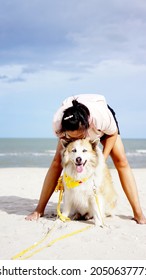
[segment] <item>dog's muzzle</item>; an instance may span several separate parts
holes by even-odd
[[[76,160],[76,164],[75,162],[76,166],[76,171],[80,173],[81,172],[83,171],[84,165],[85,165],[87,161],[86,160],[83,164],[82,159],[81,157],[77,157]]]

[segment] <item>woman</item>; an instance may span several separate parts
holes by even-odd
[[[117,122],[114,111],[108,106],[104,97],[100,95],[92,94],[82,94],[76,96],[67,98],[54,116],[53,124],[55,133],[59,139],[55,155],[51,165],[46,175],[43,186],[39,202],[34,212],[26,217],[27,220],[36,220],[40,217],[43,216],[46,205],[55,189],[57,182],[62,170],[61,161],[61,154],[60,154],[62,147],[60,139],[64,139],[67,141],[84,138],[87,136],[93,139],[99,137],[103,147],[103,154],[106,161],[109,155],[110,155],[118,172],[122,187],[132,208],[135,221],[140,224],[146,224],[146,219],[142,211],[139,200],[136,183],[130,167],[126,157]]]

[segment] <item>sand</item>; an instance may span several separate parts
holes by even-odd
[[[56,210],[58,199],[58,193],[53,194],[46,208],[45,216],[37,221],[26,221],[24,217],[34,210],[37,204],[44,178],[47,172],[47,168],[2,168],[0,171],[0,254],[0,260],[10,260],[17,255],[16,259],[41,260],[115,260],[142,260],[146,259],[146,225],[138,225],[132,218],[132,210],[121,187],[117,173],[115,169],[111,170],[112,175],[116,190],[118,194],[118,202],[114,216],[106,219],[106,226],[103,228],[95,228],[92,220],[88,221],[72,221],[65,223],[56,221]],[[146,195],[146,169],[133,169],[138,188],[140,200],[144,212],[146,215],[146,205],[145,201]],[[29,247],[35,244],[33,250]],[[47,247],[48,243],[51,246]]]

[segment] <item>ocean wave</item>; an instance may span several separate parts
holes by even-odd
[[[56,150],[46,150],[47,153],[49,153],[49,155],[54,156],[56,152]]]
[[[146,154],[146,150],[144,149],[139,149],[137,150],[136,151],[136,152],[142,154]]]
[[[25,156],[23,157],[32,156],[36,157],[43,156],[49,156],[47,155],[52,156],[54,156],[56,151],[57,150],[48,150],[44,152],[14,152],[0,153],[0,157],[20,157]]]
[[[126,155],[130,157],[135,156],[139,157],[142,156],[140,157],[146,156],[146,150],[137,150],[133,152],[126,152]]]

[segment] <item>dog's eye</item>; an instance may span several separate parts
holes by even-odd
[[[77,151],[74,147],[74,149],[72,149],[72,152],[75,153]]]
[[[83,149],[83,152],[87,152],[87,150],[85,149]]]

